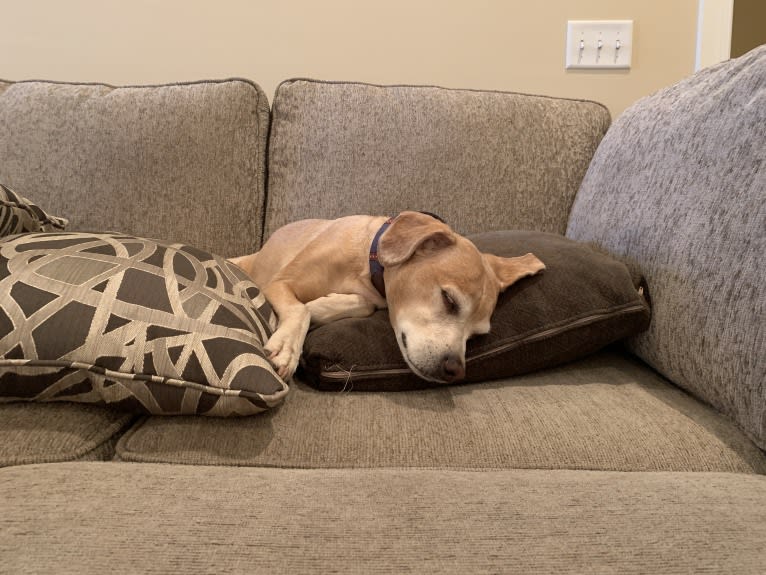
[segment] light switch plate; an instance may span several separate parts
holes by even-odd
[[[566,69],[627,69],[631,68],[633,40],[633,20],[578,20],[568,21],[566,47]]]

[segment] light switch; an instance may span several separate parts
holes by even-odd
[[[612,20],[592,21],[593,20],[568,21],[566,47],[566,69],[588,68],[593,69],[626,69],[631,67],[633,40],[632,36],[633,20]]]

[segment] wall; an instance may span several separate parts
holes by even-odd
[[[217,0],[0,0],[0,78],[15,80],[35,78],[120,84],[141,84],[236,76],[254,79],[271,97],[280,80],[297,76],[382,83],[412,83],[505,90],[594,99],[605,103],[615,116],[634,101],[693,73],[698,0],[549,0],[534,3],[524,0]],[[564,71],[564,43],[567,19],[634,19],[633,68],[628,72]]]

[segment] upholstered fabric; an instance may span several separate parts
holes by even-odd
[[[264,190],[265,151],[269,120],[267,97],[257,85],[244,79],[158,86],[116,87],[100,84],[71,84],[48,82],[0,82],[0,181],[26,195],[50,212],[70,219],[72,230],[110,230],[186,243],[228,257],[250,253],[259,248]]]
[[[567,232],[569,237],[594,242],[627,261],[648,279],[652,297],[653,317],[649,330],[631,340],[631,349],[674,382],[731,416],[762,448],[766,449],[766,284],[764,261],[766,246],[766,45],[740,58],[704,70],[678,84],[636,103],[619,118],[602,142],[592,162],[576,200]]]
[[[0,237],[27,232],[52,231],[59,231],[64,229],[68,223],[66,219],[48,214],[41,208],[26,198],[18,194],[0,183]]]
[[[498,468],[716,471],[766,473],[766,457],[732,423],[672,386],[644,366],[614,353],[604,353],[563,367],[490,383],[403,392],[337,393],[317,391],[297,382],[281,407],[257,417],[234,420],[204,419],[189,417],[144,419],[119,440],[116,452],[121,459],[141,462],[290,467],[404,467],[489,469]]]
[[[618,261],[588,246],[556,234],[516,230],[478,234],[469,237],[482,252],[505,257],[517,257],[532,252],[545,263],[546,269],[532,277],[523,278],[500,294],[492,316],[490,333],[468,340],[466,352],[466,381],[474,383],[517,375],[567,362],[594,352],[609,344],[645,329],[649,325],[650,311],[626,267]],[[393,391],[442,385],[420,379],[408,367],[397,344],[387,311],[381,310],[367,318],[354,318],[330,323],[310,331],[305,342],[302,365],[306,380],[319,389]]]
[[[366,84],[289,80],[279,85],[274,98],[269,157],[269,192],[266,213],[266,236],[287,222],[310,217],[333,218],[349,214],[394,215],[405,209],[432,211],[442,216],[461,234],[516,228],[564,233],[571,204],[594,151],[610,122],[609,113],[602,105],[591,102],[498,92],[458,90],[418,86],[379,86]]]
[[[260,412],[280,402],[288,390],[267,360],[263,348],[277,322],[272,309],[258,289],[236,265],[191,246],[119,234],[62,232],[16,235],[0,241],[0,333],[0,401],[69,401],[104,404],[142,413],[168,414],[245,415]]]
[[[113,458],[116,438],[135,417],[125,413],[90,405],[60,404],[15,403],[11,404],[0,404],[0,467],[4,466],[82,460],[109,460]]]
[[[367,470],[285,470],[90,463],[16,467],[0,470],[0,562],[9,573],[52,573],[86,575],[109,573],[221,574],[324,573],[558,573],[684,574],[713,572],[760,575],[766,562],[766,477],[709,473],[619,473],[515,471]]]

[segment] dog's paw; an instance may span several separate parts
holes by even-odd
[[[292,377],[297,368],[301,352],[301,348],[296,346],[289,336],[279,330],[277,330],[268,341],[264,347],[268,355],[268,358],[275,370],[281,378],[286,380]]]

